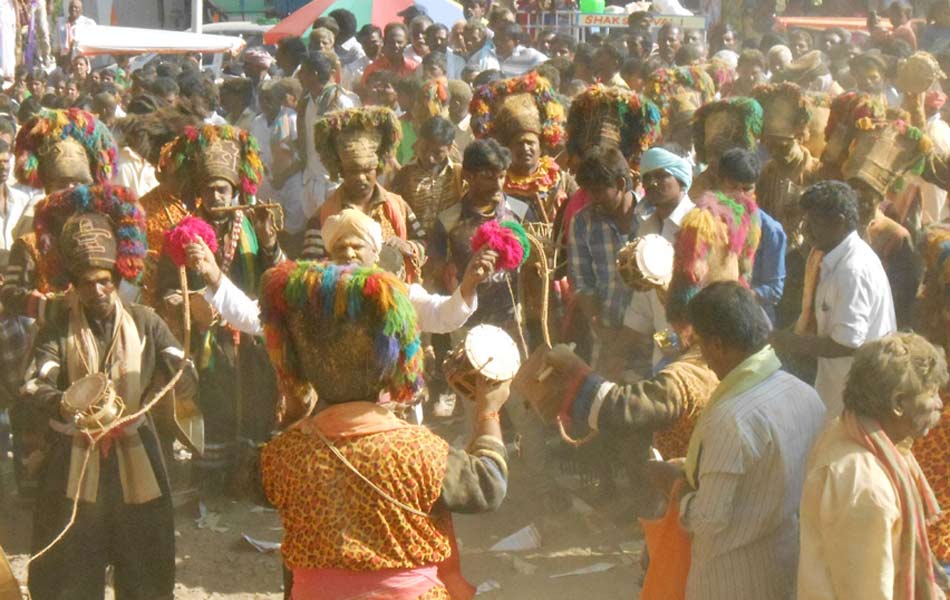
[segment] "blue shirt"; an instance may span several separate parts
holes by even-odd
[[[761,238],[755,254],[752,275],[751,287],[758,297],[760,303],[772,322],[775,322],[775,309],[782,297],[786,275],[785,260],[787,241],[787,237],[780,223],[759,207],[759,213],[761,225]]]
[[[569,278],[577,293],[587,293],[599,298],[604,325],[622,326],[624,314],[634,291],[624,283],[616,267],[616,257],[621,248],[635,237],[635,231],[628,234],[622,232],[612,218],[600,215],[591,203],[575,214],[571,222],[568,240],[568,251],[569,257],[568,270]]]

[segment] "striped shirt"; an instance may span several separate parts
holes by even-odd
[[[623,233],[612,218],[600,215],[590,203],[577,212],[572,219],[568,236],[568,276],[577,293],[593,294],[601,302],[601,312],[605,325],[618,326],[622,324],[624,313],[632,297],[632,290],[622,280],[616,266],[616,257],[621,248],[636,235],[636,231]]]
[[[693,434],[702,440],[699,468],[698,491],[685,494],[680,503],[681,523],[692,536],[691,562],[686,595],[687,600],[789,600],[794,598],[799,550],[798,508],[802,490],[807,455],[824,422],[825,407],[813,388],[780,369],[751,389],[731,398],[725,398],[709,408]]]

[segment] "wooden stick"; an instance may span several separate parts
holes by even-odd
[[[256,208],[276,208],[282,206],[278,203],[258,203],[260,204],[248,205],[238,205],[222,207],[214,207],[207,209],[211,212],[216,213],[226,213],[247,210],[252,210]]]
[[[553,366],[548,366],[539,373],[537,377],[537,382],[542,382],[546,380],[553,372],[554,368]],[[567,345],[572,352],[575,349],[576,345],[573,341]]]

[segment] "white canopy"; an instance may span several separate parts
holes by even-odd
[[[76,48],[81,55],[124,54],[142,54],[146,53],[169,54],[177,54],[194,52],[211,53],[230,52],[235,55],[243,49],[245,42],[241,37],[139,28],[93,25],[77,27],[75,34]]]

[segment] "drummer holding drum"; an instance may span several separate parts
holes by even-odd
[[[75,208],[49,250],[60,255],[73,289],[66,296],[67,309],[47,322],[38,333],[23,402],[48,417],[50,448],[40,472],[40,487],[35,504],[32,551],[37,554],[65,530],[65,535],[29,566],[29,591],[34,600],[103,597],[107,565],[113,565],[116,598],[173,598],[175,574],[175,535],[169,483],[151,417],[148,413],[110,430],[125,414],[130,417],[153,398],[158,377],[170,378],[183,368],[175,393],[186,395],[195,391],[196,375],[166,324],[150,309],[121,301],[116,291],[120,276],[132,279],[140,273],[144,254],[144,218],[127,189],[82,185],[66,193]],[[75,502],[79,504],[76,521],[66,530]],[[108,207],[109,213],[82,212],[90,207]],[[108,431],[108,435],[91,447],[90,440]]]

